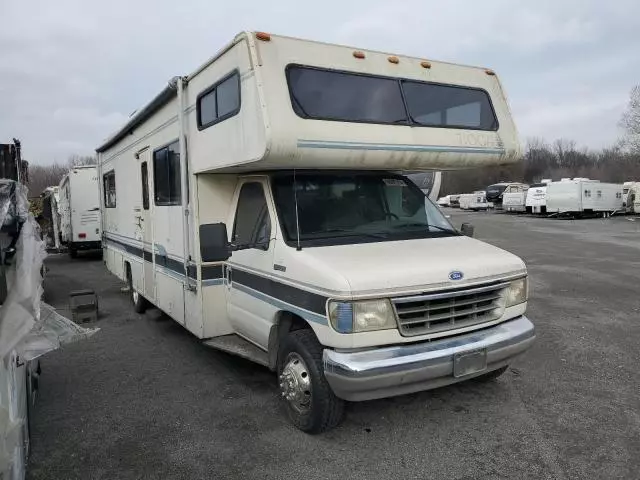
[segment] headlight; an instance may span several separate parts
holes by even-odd
[[[506,297],[506,307],[510,307],[526,302],[528,299],[528,280],[526,276],[517,280],[511,282],[507,290]]]
[[[378,300],[370,300],[349,302],[333,301],[329,303],[329,315],[331,323],[334,329],[341,333],[353,333],[358,332],[391,329],[397,328],[397,325],[394,312],[389,299],[380,299]]]

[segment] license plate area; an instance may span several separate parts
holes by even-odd
[[[454,355],[454,361],[453,376],[457,378],[480,372],[486,369],[487,365],[487,358],[486,349],[485,349],[468,352],[458,353]]]

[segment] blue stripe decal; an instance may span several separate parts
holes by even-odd
[[[233,287],[236,289],[281,309],[290,311],[297,314],[304,319],[310,321],[324,325],[328,325],[326,317],[321,315],[316,314],[281,301],[245,286],[234,282]]]
[[[471,147],[449,146],[421,145],[399,144],[386,144],[368,143],[346,142],[306,140],[298,140],[297,146],[301,148],[332,149],[371,150],[394,151],[438,152],[451,153],[497,154],[505,154],[505,149],[501,147]]]

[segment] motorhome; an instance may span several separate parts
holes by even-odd
[[[574,178],[548,183],[546,189],[546,207],[547,213],[554,214],[574,213],[587,214],[601,213],[607,215],[622,210],[622,201],[623,189],[621,184],[604,183],[586,178]]]
[[[104,257],[108,269],[129,285],[132,304],[138,313],[153,304],[207,345],[248,358],[275,371],[286,412],[295,426],[313,434],[335,426],[342,416],[344,401],[362,401],[430,389],[476,377],[487,379],[497,376],[535,341],[534,325],[525,316],[528,295],[526,266],[519,257],[460,233],[412,181],[396,172],[460,169],[518,162],[519,140],[498,76],[490,70],[255,32],[242,33],[190,75],[177,77],[97,149],[103,211]]]
[[[527,191],[525,203],[525,208],[527,213],[540,214],[546,213],[546,194],[547,182],[533,183]]]
[[[475,211],[488,209],[488,204],[486,199],[486,195],[484,191],[477,191],[470,194],[463,194],[459,196],[459,205],[461,210],[471,210]]]
[[[526,211],[526,201],[529,185],[523,184],[512,184],[505,189],[502,195],[502,207],[504,211],[521,213]]]
[[[94,164],[90,166],[80,166],[72,167],[68,173],[63,177],[59,185],[60,239],[61,243],[66,246],[71,257],[75,258],[79,251],[101,250],[101,216],[97,168]]]
[[[449,207],[451,204],[450,195],[446,195],[448,196],[440,197],[436,202],[438,206],[445,207]]]
[[[493,204],[497,208],[502,208],[503,201],[503,197],[504,193],[513,191],[516,192],[521,191],[522,188],[527,187],[527,185],[522,183],[514,182],[501,182],[496,184],[490,185],[486,188],[486,195],[487,201]]]

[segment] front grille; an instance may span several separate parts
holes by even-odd
[[[405,297],[399,297],[391,299],[397,314],[400,333],[404,336],[424,335],[471,326],[495,320],[501,316],[504,310],[504,291],[509,283],[502,282],[476,287],[436,293]]]

